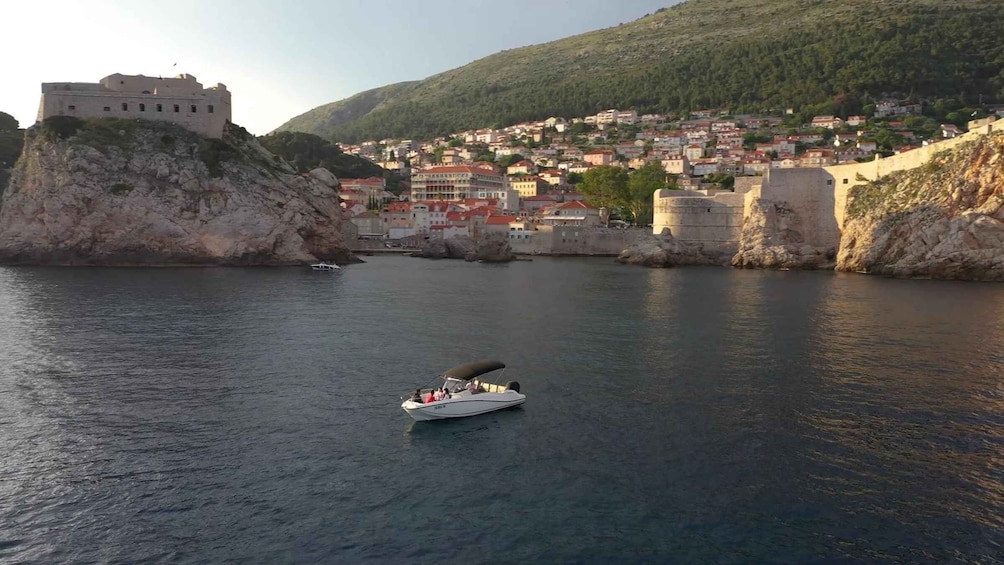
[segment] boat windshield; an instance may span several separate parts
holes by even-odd
[[[447,377],[444,386],[448,392],[453,393],[458,392],[464,389],[464,381],[454,378]]]

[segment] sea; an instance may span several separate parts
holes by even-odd
[[[610,563],[1004,563],[1004,285],[882,278],[829,272],[780,272],[710,268],[649,269],[617,265],[608,258],[542,258],[497,265],[392,256],[373,256],[334,273],[298,268],[0,268],[0,563],[456,563],[517,564]],[[500,380],[519,382],[527,401],[516,409],[453,421],[413,422],[400,407],[402,397],[454,365],[492,358],[508,364]]]

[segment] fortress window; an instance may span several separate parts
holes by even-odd
[[[145,112],[145,104],[141,103],[139,105],[139,109],[141,112]]]
[[[191,105],[191,112],[193,113],[197,113],[197,106],[195,105]]]
[[[112,109],[108,106],[104,106],[106,107],[103,107],[103,111],[108,112]]]
[[[174,107],[174,112],[176,113],[180,112],[180,106],[177,104],[175,104]]]
[[[843,184],[848,184],[849,180],[850,179],[844,178],[843,180]]]
[[[122,111],[128,111],[128,104],[126,103],[122,103]]]
[[[212,105],[208,105],[208,113],[212,114],[213,112],[214,114],[214,106]]]
[[[158,112],[162,112],[162,104],[157,104],[156,107],[156,111]]]
[[[74,111],[76,109],[75,105],[69,105],[68,108],[70,111]]]

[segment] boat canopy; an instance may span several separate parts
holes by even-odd
[[[465,381],[496,370],[503,369],[507,366],[500,361],[490,360],[484,360],[482,361],[472,362],[449,369],[444,374],[445,377],[450,377]]]

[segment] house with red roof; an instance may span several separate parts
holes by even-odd
[[[502,233],[507,234],[510,230],[510,224],[520,219],[515,215],[495,215],[486,217],[484,229],[486,234],[491,233]]]
[[[548,214],[541,218],[542,224],[553,226],[572,226],[593,227],[601,225],[599,214],[599,209],[583,201],[575,200],[577,201],[566,202],[558,205]]]
[[[538,170],[537,166],[533,163],[527,160],[522,160],[507,167],[506,171],[508,175],[525,175],[536,174]]]

